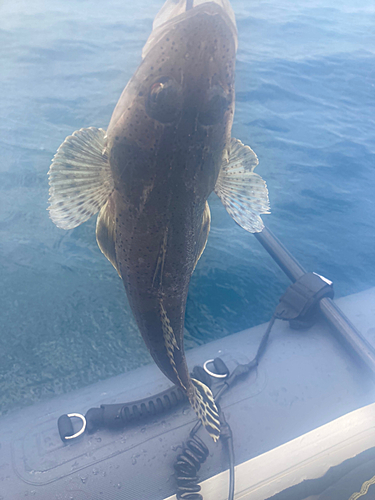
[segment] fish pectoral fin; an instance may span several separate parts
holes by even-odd
[[[191,377],[191,381],[193,386],[193,390],[189,396],[189,401],[203,425],[215,442],[220,438],[220,424],[217,406],[210,388],[201,382]]]
[[[50,217],[57,226],[64,229],[71,229],[81,224],[98,212],[108,199],[114,188],[107,154],[103,152],[105,148],[105,133],[104,129],[89,128],[76,131],[62,143],[54,157],[48,173],[49,177],[50,191],[49,205]]]
[[[211,216],[208,202],[206,201],[204,212],[203,211],[202,223],[200,231],[196,245],[196,249],[197,255],[194,267],[194,270],[206,246],[210,229]]]
[[[245,146],[242,142],[232,137],[231,141],[229,157],[225,159],[221,168],[215,187],[215,191],[221,200],[227,211],[238,224],[248,231],[253,233],[262,231],[264,226],[260,214],[265,214],[270,213],[267,185],[260,175],[254,173],[254,169],[258,164],[258,159],[256,155],[249,146]]]
[[[115,246],[116,226],[114,208],[112,198],[110,197],[104,206],[100,210],[97,220],[96,229],[96,237],[99,248],[102,252],[115,268],[120,277],[121,276],[117,262]]]

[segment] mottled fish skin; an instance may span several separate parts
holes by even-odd
[[[107,151],[115,188],[110,200],[111,212],[115,221],[115,248],[118,271],[123,280],[129,301],[143,338],[154,360],[166,376],[174,383],[191,392],[192,386],[184,354],[183,331],[186,302],[190,280],[200,249],[197,244],[207,198],[214,189],[224,153],[229,143],[234,110],[234,73],[236,42],[233,29],[221,8],[213,3],[203,8],[198,6],[161,38],[150,50],[124,91],[114,112],[107,134]],[[160,120],[150,110],[150,89],[164,80],[176,86],[178,97],[172,97],[176,109]]]
[[[156,364],[171,381],[184,389],[194,410],[213,439],[217,440],[220,435],[219,415],[210,389],[203,383],[190,377],[184,354],[183,331],[186,302],[191,275],[206,244],[210,223],[210,214],[207,199],[214,189],[235,222],[252,232],[263,228],[259,214],[268,212],[268,193],[265,182],[253,171],[259,161],[253,151],[231,136],[234,107],[234,72],[237,35],[233,13],[228,0],[203,1],[167,0],[154,21],[154,28],[143,50],[143,61],[124,90],[114,111],[107,132],[93,127],[77,130],[60,145],[49,170],[50,194],[50,217],[57,226],[64,229],[73,229],[98,212],[96,235],[100,249],[113,265],[124,282],[129,302],[145,342]]]

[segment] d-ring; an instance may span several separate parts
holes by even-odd
[[[222,379],[227,378],[228,374],[229,373],[223,374],[218,374],[210,371],[207,367],[208,364],[214,362],[214,359],[209,359],[203,364],[203,368],[207,374],[214,378]]]
[[[76,433],[70,436],[65,436],[65,440],[77,438],[79,436],[84,433],[87,424],[86,419],[84,416],[78,413],[72,413],[66,415],[70,418],[74,417],[78,418],[82,420],[82,426],[80,430]]]

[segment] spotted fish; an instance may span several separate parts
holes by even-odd
[[[214,440],[219,439],[220,427],[217,408],[212,393],[206,385],[190,376],[184,354],[183,331],[186,302],[190,280],[195,267],[205,247],[210,227],[210,211],[207,199],[214,190],[231,216],[241,226],[251,232],[261,231],[263,226],[260,215],[269,212],[268,193],[265,182],[253,170],[259,162],[254,152],[240,141],[231,137],[234,108],[234,77],[237,34],[234,15],[228,0],[167,0],[154,21],[152,32],[143,50],[141,64],[125,88],[116,106],[107,130],[92,128],[78,130],[68,137],[59,148],[49,169],[51,219],[59,228],[72,229],[98,213],[96,235],[99,247],[115,268],[123,281],[130,305],[144,340],[156,364],[167,377],[185,391],[192,406]]]

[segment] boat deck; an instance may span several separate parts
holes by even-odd
[[[51,400],[10,414],[0,419],[0,491],[4,500],[18,500],[26,495],[42,500],[47,499],[161,500],[173,495],[176,489],[173,473],[173,464],[182,444],[195,422],[195,414],[187,404],[146,422],[137,423],[120,430],[101,430],[65,444],[60,439],[57,428],[57,419],[62,414],[74,412],[85,414],[88,409],[104,403],[126,402],[140,399],[166,389],[170,383],[153,364]],[[267,454],[316,429],[375,401],[374,379],[343,348],[322,320],[306,332],[289,329],[289,323],[277,320],[274,326],[267,349],[257,370],[238,383],[222,397],[221,406],[233,432],[236,465],[261,457],[268,462]],[[260,325],[187,352],[188,365],[192,367],[214,357],[221,357],[231,370],[239,363],[248,363],[254,356],[266,325]],[[337,300],[338,305],[369,342],[375,345],[375,288]],[[200,472],[201,479],[205,480],[226,470],[227,459],[220,442],[216,446],[202,429],[199,434],[209,447],[210,453]],[[241,498],[262,499],[278,494],[288,486],[284,483],[275,481],[274,489],[267,492],[268,497],[256,495]],[[307,440],[299,442],[302,458],[304,448],[315,444]],[[328,454],[325,467],[331,466]],[[218,500],[226,498],[224,490]],[[372,446],[368,439],[368,449]]]

